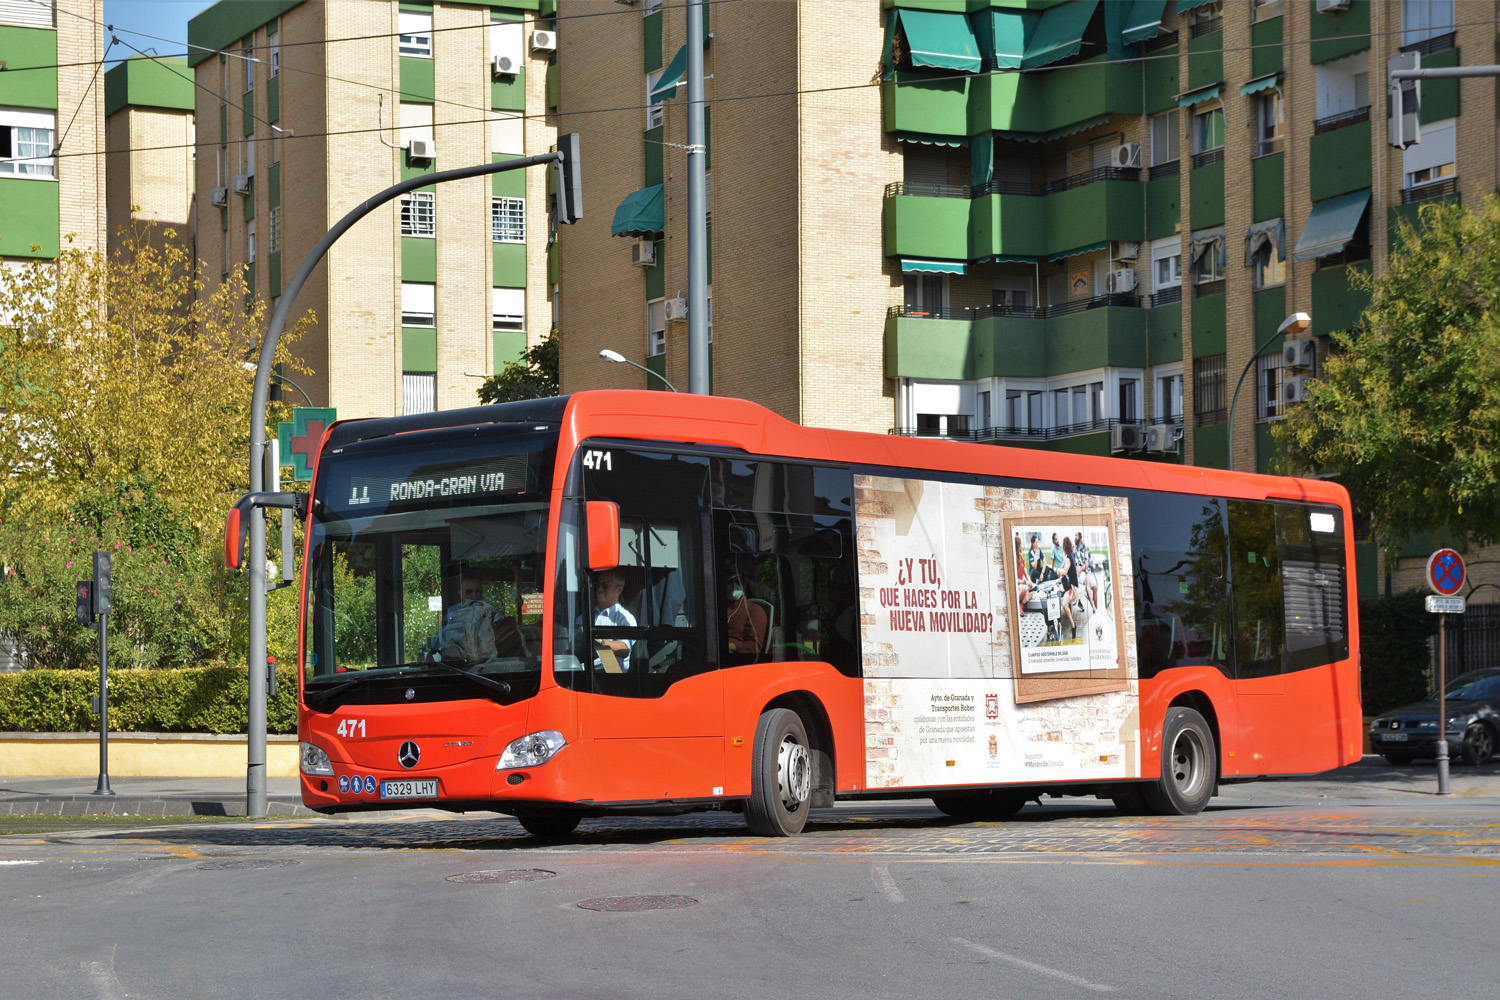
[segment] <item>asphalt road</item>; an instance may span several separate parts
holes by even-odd
[[[1500,766],[1454,770],[1454,795],[1438,798],[1432,767],[1393,768],[1372,760],[1321,779],[1228,787],[1203,816],[1129,819],[1092,800],[1048,800],[1003,823],[956,824],[921,801],[846,806],[816,814],[804,836],[787,840],[753,839],[735,814],[587,821],[573,840],[549,844],[528,837],[509,818],[415,812],[397,819],[254,822],[0,838],[0,997],[524,997],[528,998],[799,997],[1350,997],[1484,994],[1492,990],[1496,898],[1500,874]]]

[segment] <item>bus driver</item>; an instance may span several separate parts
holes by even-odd
[[[596,604],[595,625],[609,627],[635,627],[637,623],[633,615],[619,602],[625,583],[624,577],[617,568],[597,573],[594,580],[594,592]],[[629,672],[630,666],[630,651],[633,644],[632,640],[597,638],[594,644],[599,657],[595,662],[596,667],[602,666],[607,673]]]

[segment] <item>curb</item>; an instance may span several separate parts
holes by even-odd
[[[243,794],[234,798],[210,797],[197,798],[183,797],[159,798],[125,795],[48,795],[16,796],[0,799],[0,815],[118,815],[215,816],[244,817],[246,804]],[[301,816],[327,818],[303,805],[298,797],[276,796],[268,798],[267,809],[268,816]]]

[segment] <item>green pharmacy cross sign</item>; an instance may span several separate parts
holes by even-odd
[[[336,408],[310,408],[296,407],[293,411],[293,421],[279,423],[279,438],[281,461],[294,467],[293,480],[307,483],[311,478],[313,461],[326,430],[336,419]]]

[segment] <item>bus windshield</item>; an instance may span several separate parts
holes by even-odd
[[[308,706],[327,713],[339,705],[486,698],[509,704],[535,694],[540,681],[544,564],[548,526],[548,492],[556,450],[555,429],[488,427],[433,431],[349,445],[323,457],[314,507],[309,571],[305,691]]]

